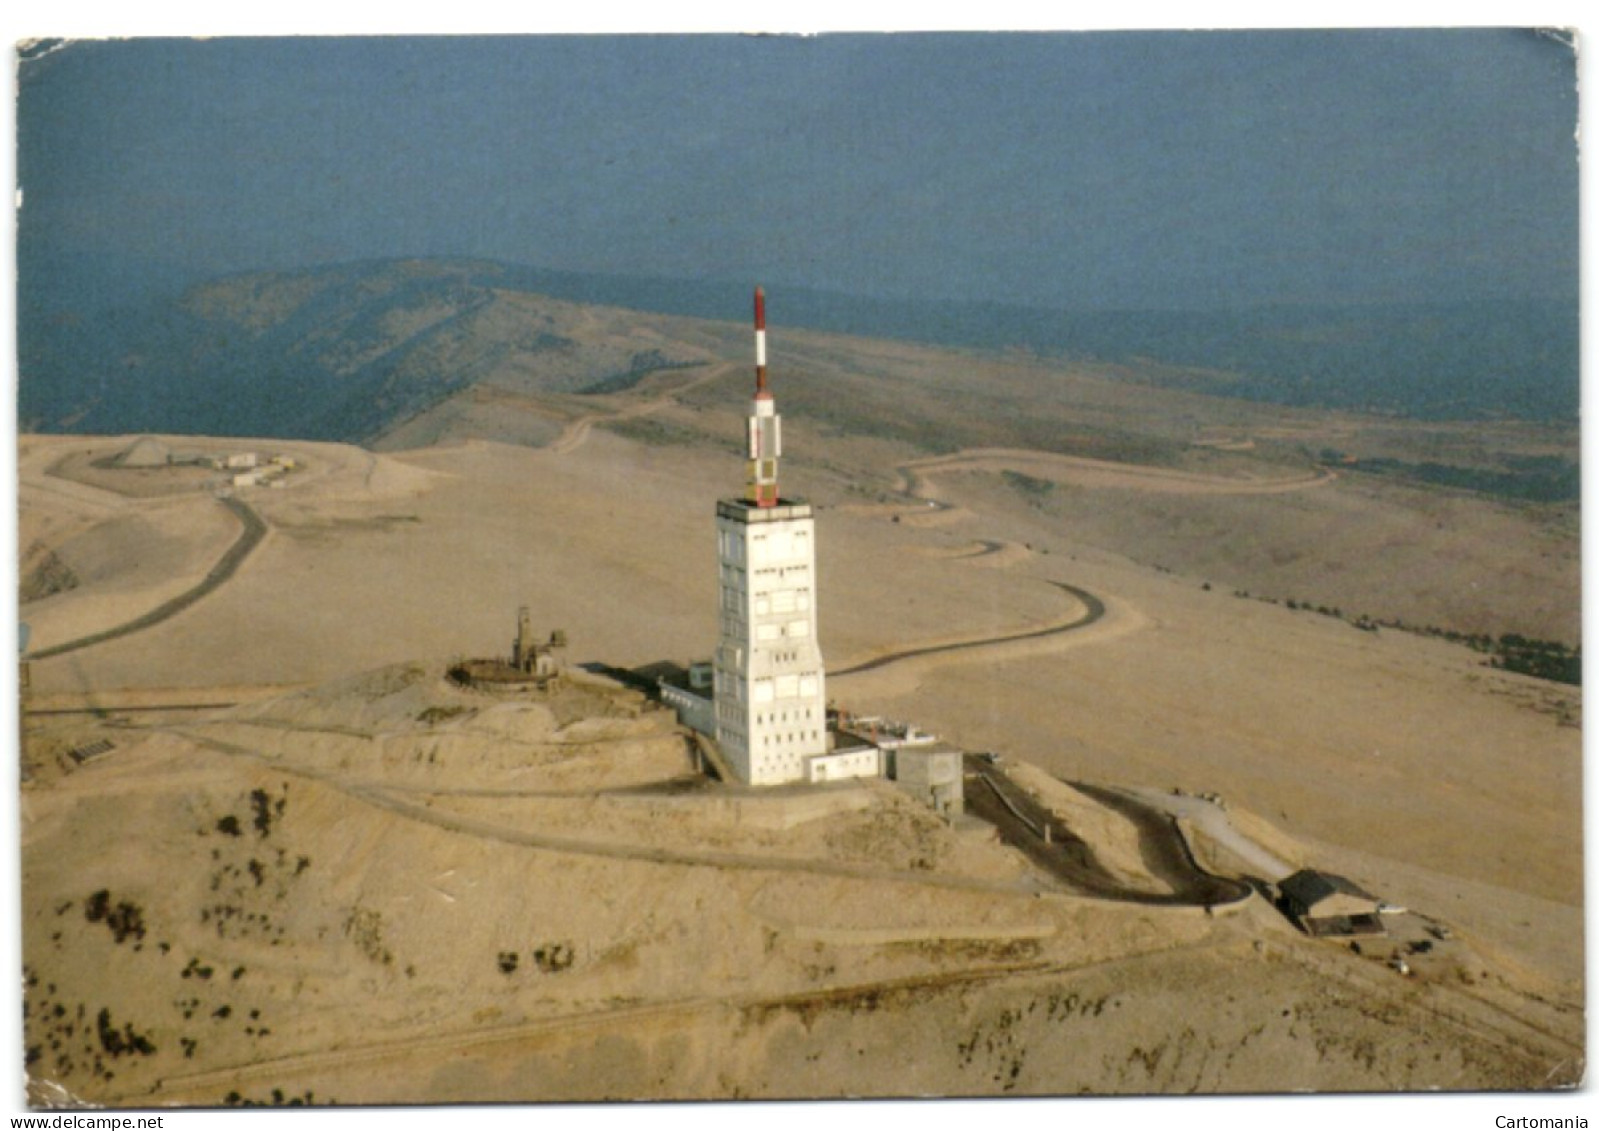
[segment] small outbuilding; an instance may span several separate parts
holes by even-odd
[[[1338,937],[1387,934],[1380,913],[1380,901],[1348,879],[1334,874],[1304,868],[1279,883],[1282,910],[1312,937]]]
[[[935,741],[927,744],[902,746],[895,751],[893,780],[903,789],[945,818],[961,816],[964,811],[963,776],[963,754],[959,749],[946,743]]]

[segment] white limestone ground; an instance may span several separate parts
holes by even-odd
[[[668,721],[606,697],[540,704],[486,702],[438,679],[447,659],[505,651],[518,604],[532,604],[538,629],[566,628],[574,659],[625,665],[703,657],[715,638],[714,499],[738,486],[726,451],[626,441],[592,424],[560,451],[481,442],[382,456],[333,445],[295,445],[307,474],[256,500],[270,535],[230,583],[160,627],[32,666],[39,702],[151,706],[226,691],[231,711],[38,717],[27,747],[41,773],[24,789],[25,952],[36,1076],[103,1102],[339,1101],[1024,1092],[1549,1087],[1581,1074],[1580,706],[1576,690],[1491,670],[1467,649],[1232,595],[1272,579],[1348,610],[1443,622],[1456,604],[1555,627],[1576,606],[1558,522],[1491,504],[1338,480],[1269,494],[1170,493],[1158,470],[1105,482],[1080,466],[994,456],[932,474],[938,524],[896,523],[895,470],[918,455],[879,437],[826,437],[827,466],[798,467],[797,487],[816,501],[822,646],[832,668],[904,648],[1040,629],[1077,614],[1053,580],[1097,594],[1108,615],[1083,632],[932,656],[829,682],[833,698],[1038,767],[1034,783],[1131,880],[1140,863],[1124,826],[1047,778],[1224,794],[1233,823],[1280,859],[1336,870],[1452,926],[1464,957],[1414,981],[1337,946],[1305,940],[1261,904],[1229,919],[1048,895],[1013,853],[933,821],[884,788],[842,791],[815,813],[657,788],[690,764]],[[123,495],[45,475],[56,441],[27,439],[22,456],[23,541],[58,547],[101,523],[202,572],[217,539],[153,519],[160,497]],[[1176,397],[1171,413],[1213,411],[1229,436],[1261,438],[1278,425],[1312,446],[1339,420]],[[111,607],[92,604],[136,567],[102,555],[103,581],[49,599],[97,630],[154,598],[130,585]],[[1061,391],[1107,422],[1149,394],[1080,373]],[[972,380],[911,347],[878,346],[870,364],[954,389]],[[644,417],[711,427],[718,377]],[[116,747],[84,768],[60,773],[60,754],[104,737]],[[1022,363],[983,372],[1018,389],[1044,388]],[[1007,483],[1006,469],[1058,484],[1035,499]],[[796,418],[790,451],[824,437]],[[1502,583],[1491,604],[1469,590],[1473,577]],[[1205,450],[1204,459],[1254,461],[1262,452]]]

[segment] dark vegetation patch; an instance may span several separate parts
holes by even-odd
[[[986,963],[991,962],[1010,963],[1027,962],[1037,958],[1041,948],[1038,940],[1029,938],[1017,939],[923,939],[890,945],[890,949],[906,949],[923,957],[941,961],[951,960],[966,963]]]
[[[544,973],[557,973],[570,969],[575,959],[575,949],[569,941],[565,943],[548,943],[535,949],[532,954],[535,965]]]
[[[628,368],[622,372],[606,377],[577,390],[580,395],[601,395],[623,392],[632,388],[649,375],[655,372],[698,367],[705,363],[698,361],[674,361],[659,349],[649,349],[634,353],[629,360]]]
[[[1051,495],[1057,486],[1054,481],[1035,477],[1007,469],[1001,472],[1002,480],[1007,486],[1021,494],[1031,502],[1037,503]]]
[[[147,1034],[138,1033],[130,1022],[125,1023],[120,1030],[114,1026],[109,1008],[101,1008],[96,1019],[96,1032],[102,1049],[111,1057],[117,1058],[127,1055],[148,1056],[158,1051]]]
[[[59,558],[54,550],[48,550],[21,581],[19,596],[22,605],[62,592],[77,588],[81,583],[79,578],[71,568]]]
[[[1582,682],[1581,646],[1570,648],[1560,642],[1532,639],[1513,633],[1501,635],[1494,643],[1490,666],[1539,678],[1580,687]]]
[[[142,909],[139,905],[123,900],[113,904],[111,894],[103,889],[92,894],[85,902],[85,917],[90,923],[105,922],[117,943],[122,943],[130,937],[142,941],[146,932]]]
[[[282,796],[275,799],[264,789],[254,789],[250,795],[250,802],[254,815],[253,824],[259,836],[265,838],[270,834],[274,818],[282,816],[286,806],[287,783],[284,783]]]
[[[598,421],[598,426],[626,439],[654,447],[695,447],[712,443],[721,443],[724,439],[684,425],[653,417],[629,417]]]
[[[1501,468],[1472,467],[1428,461],[1413,462],[1390,458],[1369,458],[1351,459],[1337,449],[1325,448],[1319,453],[1323,462],[1338,465],[1346,470],[1430,485],[1468,491],[1507,500],[1544,503],[1575,502],[1581,497],[1580,469],[1577,463],[1555,456],[1505,456]]]
[[[1342,609],[1286,597],[1281,603],[1287,610],[1309,612],[1345,621],[1360,630],[1376,633],[1383,628],[1446,640],[1488,655],[1490,667],[1580,687],[1582,680],[1581,645],[1571,646],[1558,641],[1530,638],[1513,632],[1496,637],[1487,633],[1467,633],[1444,627],[1409,623],[1400,618],[1374,618],[1365,614],[1346,615]],[[1234,590],[1234,597],[1249,599],[1251,595],[1247,590]],[[1262,597],[1257,599],[1273,605],[1279,603],[1275,598]]]
[[[373,909],[357,907],[352,909],[344,924],[344,932],[362,954],[372,961],[384,966],[393,965],[394,955],[383,941],[383,926],[381,914]]]
[[[314,1092],[308,1089],[299,1095],[293,1096],[286,1095],[280,1088],[274,1088],[265,1098],[254,1098],[243,1095],[237,1091],[228,1091],[221,1104],[226,1107],[295,1107],[310,1106],[316,1103]],[[320,1102],[333,1106],[337,1101],[331,1097]]]
[[[416,716],[418,722],[431,726],[472,712],[473,708],[461,705],[434,705],[426,708]]]
[[[212,869],[207,886],[213,898],[199,907],[199,921],[212,927],[219,938],[253,938],[276,946],[286,934],[284,925],[274,920],[280,905],[288,896],[294,882],[312,866],[308,855],[292,855],[282,843],[269,846],[261,843],[274,838],[283,840],[282,823],[286,813],[288,785],[285,781],[279,792],[256,788],[242,798],[257,839],[246,846],[243,820],[232,812],[218,820],[215,827],[232,839],[211,850]]]

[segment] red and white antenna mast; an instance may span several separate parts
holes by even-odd
[[[756,388],[748,421],[748,446],[749,470],[747,501],[759,507],[771,507],[778,503],[777,463],[781,453],[781,423],[775,409],[775,402],[767,384],[765,337],[765,303],[763,290],[757,286],[754,295],[755,343],[756,349]]]

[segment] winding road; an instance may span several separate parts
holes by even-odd
[[[586,442],[595,424],[649,415],[659,411],[675,401],[677,395],[724,376],[736,366],[730,362],[713,366],[697,376],[649,400],[614,411],[589,413],[574,419],[565,426],[560,434],[546,449],[556,455],[568,455]]]
[[[255,510],[236,497],[224,497],[217,500],[239,519],[243,527],[241,534],[197,585],[136,618],[111,628],[33,652],[23,658],[30,660],[41,660],[83,649],[136,633],[162,623],[193,605],[228,581],[266,536],[266,524]]]
[[[1013,471],[1030,469],[1088,486],[1125,488],[1166,493],[1238,495],[1277,494],[1326,486],[1338,478],[1337,473],[1327,468],[1273,477],[1238,477],[1214,475],[1158,466],[1118,462],[1029,449],[975,448],[906,463],[896,469],[903,493],[921,498],[925,482],[935,473],[950,471]]]
[[[1102,619],[1107,609],[1103,601],[1090,592],[1065,582],[1047,582],[1083,604],[1084,614],[1066,622],[968,640],[906,648],[827,673],[832,678],[881,669],[901,661],[1043,638],[1083,629]],[[584,445],[595,424],[650,415],[670,405],[681,393],[722,377],[737,367],[732,362],[715,365],[696,377],[653,398],[617,411],[590,413],[572,420],[547,450],[556,455],[567,455]],[[980,451],[927,461],[919,461],[898,466],[896,490],[915,501],[914,514],[954,511],[951,504],[924,494],[926,480],[918,470],[929,466],[948,466],[951,459],[986,457],[1000,453]],[[986,539],[974,543],[975,550],[958,556],[957,560],[978,559],[1004,551],[1011,543]]]
[[[1039,628],[992,635],[974,639],[900,649],[850,666],[828,672],[830,679],[875,670],[904,661],[1050,637],[1084,629],[1101,620],[1107,611],[1104,601],[1093,593],[1066,582],[1050,580],[1049,584],[1076,599],[1084,608],[1083,614],[1071,620]],[[953,457],[903,464],[896,467],[896,490],[911,501],[903,511],[896,509],[895,518],[905,514],[920,515],[930,512],[950,513],[958,508],[927,493],[927,479],[919,470],[930,465],[947,466],[948,461],[969,454],[958,453]],[[1001,552],[1013,544],[984,538],[974,543],[974,552],[954,556],[951,560],[971,561]]]
[[[1023,851],[1033,862],[1063,883],[1070,892],[1108,900],[1155,906],[1214,906],[1246,900],[1253,892],[1247,884],[1208,873],[1195,862],[1174,819],[1153,807],[1119,792],[1083,784],[1073,784],[1076,789],[1128,819],[1137,830],[1140,853],[1147,873],[1169,889],[1163,893],[1128,886],[1102,865],[1089,846],[1047,808],[996,768],[975,755],[965,755],[967,811],[995,826],[1004,842]]]
[[[1105,615],[1106,607],[1102,600],[1086,590],[1058,581],[1046,582],[1073,597],[1084,605],[1085,613],[1070,621],[1045,627],[944,644],[909,648],[893,652],[842,669],[829,671],[827,676],[834,678],[879,669],[894,663],[916,658],[1000,645],[1019,641],[1037,639],[1082,629],[1098,621]]]

